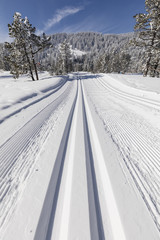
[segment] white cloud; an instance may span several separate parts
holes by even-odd
[[[113,32],[116,26],[110,24],[109,21],[104,23],[103,16],[101,19],[100,16],[97,20],[94,16],[90,15],[89,15],[80,22],[78,23],[74,23],[64,28],[63,27],[59,30],[62,32],[70,33],[77,32],[95,32],[106,33]]]
[[[44,27],[43,30],[37,30],[37,34],[41,34],[46,31],[53,27],[54,25],[58,23],[63,19],[66,17],[74,14],[77,13],[83,9],[83,7],[66,7],[62,9],[58,9],[53,17],[53,18],[47,20],[47,22],[46,22]]]

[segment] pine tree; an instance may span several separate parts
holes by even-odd
[[[160,69],[159,63],[160,57],[160,0],[145,0],[146,13],[143,13],[137,14],[133,17],[136,19],[136,24],[134,28],[138,33],[138,40],[135,40],[135,44],[138,46],[144,47],[145,48],[146,56],[146,62],[143,71],[143,75],[146,76],[149,74],[154,77],[154,76],[159,75]]]
[[[66,40],[60,45],[60,50],[59,48],[60,54],[59,59],[61,62],[61,64],[62,74],[66,74],[72,71],[72,62],[71,58],[72,58],[70,47],[70,46]]]
[[[27,72],[27,63],[22,54],[22,50],[20,51],[17,47],[14,42],[12,43],[6,43],[5,47],[6,47],[9,53],[5,58],[5,60],[9,63],[10,67],[10,73],[13,74],[14,78],[18,78],[20,74],[28,73]]]
[[[121,68],[121,73],[124,73],[128,71],[131,58],[131,56],[123,51],[122,51],[118,54],[121,56],[119,56]]]
[[[9,36],[13,38],[14,39],[12,43],[5,42],[5,46],[9,53],[6,59],[7,59],[10,64],[11,68],[11,73],[13,73],[16,78],[18,78],[20,74],[26,73],[29,71],[30,74],[33,81],[35,80],[33,72],[33,68],[34,69],[36,76],[37,81],[39,79],[38,74],[37,67],[35,59],[35,54],[39,52],[41,50],[48,46],[50,46],[50,38],[47,38],[45,34],[42,35],[42,37],[38,36],[35,34],[36,28],[31,25],[27,17],[23,19],[21,16],[21,14],[16,12],[13,17],[14,19],[12,25],[8,24],[9,32]]]
[[[61,55],[59,52],[59,54],[56,61],[55,68],[55,74],[58,75],[62,75],[63,73],[63,60]]]
[[[106,64],[105,55],[101,55],[97,57],[94,62],[94,70],[92,70],[96,73],[102,73],[106,72]]]
[[[3,62],[4,54],[3,46],[1,43],[0,45],[0,69],[4,69],[4,60]]]

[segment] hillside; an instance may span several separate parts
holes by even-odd
[[[73,60],[76,66],[73,70],[75,71],[79,70],[86,71],[94,71],[94,67],[97,63],[100,57],[104,55],[111,59],[112,62],[116,60],[112,59],[116,56],[115,55],[124,53],[130,55],[130,61],[128,69],[127,67],[127,72],[140,73],[142,65],[140,63],[143,57],[143,49],[138,48],[130,45],[130,41],[134,38],[134,33],[118,34],[105,34],[90,32],[84,32],[80,33],[69,33],[71,34],[63,33],[59,33],[51,35],[51,41],[52,47],[38,53],[36,59],[41,65],[42,70],[49,70],[54,67],[55,63],[57,60],[58,52],[58,48],[61,43],[66,39],[71,46],[73,54]],[[3,54],[1,54],[3,45],[1,43],[0,50],[0,68],[2,68],[2,61]],[[82,54],[75,56],[75,48],[77,52],[80,51],[84,52],[84,55]]]
[[[51,35],[51,42],[53,46],[53,47],[48,49],[44,52],[43,53],[39,53],[38,57],[38,61],[40,61],[41,62],[43,66],[49,66],[53,64],[54,59],[56,59],[57,53],[57,49],[58,45],[64,41],[66,39],[68,42],[72,47],[72,49],[77,49],[87,53],[83,61],[84,63],[86,59],[87,63],[91,61],[91,58],[94,62],[95,61],[101,56],[105,54],[106,55],[114,55],[115,52],[122,52],[122,51],[131,56],[130,69],[127,71],[132,72],[141,72],[141,64],[139,64],[143,55],[143,50],[136,47],[130,45],[130,41],[134,38],[134,33],[119,34],[105,34],[90,32],[83,32],[81,33],[73,33],[69,34],[65,33],[59,33]],[[85,70],[87,69],[82,69]]]

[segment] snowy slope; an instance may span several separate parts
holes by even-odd
[[[107,75],[119,81],[124,84],[133,88],[140,89],[146,91],[157,93],[159,93],[160,95],[160,83],[159,78],[147,77],[143,77],[142,75],[120,74],[109,74]],[[149,94],[151,94],[150,92]]]
[[[139,90],[138,87],[142,82],[142,77],[133,76],[105,75],[96,76],[94,83],[94,87],[92,78],[88,83],[88,94],[95,107],[98,114],[102,120],[106,130],[121,153],[124,161],[133,179],[153,218],[158,229],[160,229],[159,214],[159,189],[160,185],[159,172],[160,142],[160,99],[159,88],[155,87],[153,82],[152,91],[155,90],[155,92],[149,92],[150,78],[145,80],[149,80],[145,87],[143,84]],[[101,93],[97,95],[97,87]],[[126,79],[128,79],[126,85],[123,84],[126,83]],[[147,91],[141,90],[145,88]]]
[[[72,49],[71,47],[71,51],[72,55],[74,55],[76,57],[83,57],[81,56],[86,55],[86,52],[80,50],[75,48],[76,49]]]
[[[41,81],[31,82],[25,76],[16,81],[11,78],[7,73],[0,73],[0,102],[1,119],[0,130],[1,134],[0,145],[0,157],[1,171],[0,196],[1,200],[0,211],[0,235],[3,240],[18,239],[36,240],[64,239],[107,239],[112,240],[119,239],[123,240],[160,239],[159,214],[159,198],[160,176],[159,172],[160,142],[160,97],[156,81],[152,85],[149,78],[145,78],[145,85],[141,76],[131,76],[111,74],[102,74],[96,75],[84,73],[76,73],[61,77],[51,77],[46,73],[40,74]]]

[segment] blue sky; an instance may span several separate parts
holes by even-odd
[[[29,0],[24,1],[22,0],[0,0],[0,42],[8,40],[8,29],[7,24],[13,22],[13,16],[15,12],[20,12],[23,17],[27,16],[32,24],[37,29],[38,33],[44,32],[48,34],[52,33],[63,32],[74,32],[91,31],[105,33],[124,33],[133,31],[134,23],[133,15],[137,13],[144,12],[145,8],[145,0],[90,0],[86,1],[76,0]]]

